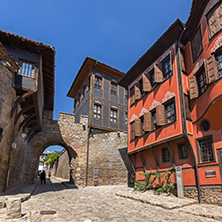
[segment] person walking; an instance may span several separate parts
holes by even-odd
[[[46,180],[44,179],[46,179],[46,175],[45,170],[43,170],[40,175],[41,185],[44,181],[44,184],[46,184]]]

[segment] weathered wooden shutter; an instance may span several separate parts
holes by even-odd
[[[134,87],[135,93],[135,100],[139,100],[141,97],[140,83],[141,82],[137,82]]]
[[[186,71],[185,58],[184,52],[180,51],[181,62],[182,70],[183,71],[187,72]]]
[[[196,78],[194,75],[193,77],[189,78],[189,84],[190,98],[191,99],[197,98],[199,94],[198,87],[197,83]]]
[[[131,88],[130,89],[130,105],[131,105],[135,102],[135,98],[134,87],[133,87]]]
[[[150,112],[146,112],[148,113],[144,113],[144,131],[149,132],[153,130],[154,130],[153,120],[152,113]]]
[[[218,22],[217,20],[218,24],[217,22],[218,28],[217,26],[218,30],[217,31],[221,30],[222,28],[222,2],[217,9],[216,11],[217,15],[217,18]]]
[[[142,126],[141,119],[137,118],[139,119],[135,119],[134,126],[135,136],[141,136],[142,134]]]
[[[215,18],[215,14],[214,12],[210,14],[209,14],[208,18],[208,22],[210,34],[210,38],[216,34],[218,29],[217,27],[216,16]]]
[[[130,139],[131,141],[135,139],[135,133],[134,126],[134,122],[130,124]]]
[[[189,97],[186,95],[184,95],[185,103],[186,117],[187,119],[191,119],[190,107],[189,102]]]
[[[142,77],[143,75],[143,91],[146,92],[150,92],[152,90],[152,86],[149,79],[148,79],[147,75],[143,73]]]
[[[164,81],[164,78],[162,70],[162,64],[161,63],[157,64],[154,63],[154,69],[155,81],[156,83],[160,83]]]
[[[164,105],[159,105],[157,106],[156,107],[156,115],[157,125],[160,126],[166,125],[167,121],[166,111]]]
[[[215,81],[216,79],[217,70],[215,58],[214,56],[210,56],[209,58],[204,61],[206,76],[207,78],[206,79],[208,84],[209,84]]]

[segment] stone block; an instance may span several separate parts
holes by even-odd
[[[3,198],[1,199],[0,200],[0,209],[5,207],[6,205],[6,200],[7,199]]]
[[[31,222],[41,222],[41,216],[40,211],[32,211],[34,212],[29,212],[28,216],[28,220]]]
[[[21,199],[19,198],[10,198],[12,199],[7,199],[6,201],[7,217],[9,219],[20,218],[21,216]]]

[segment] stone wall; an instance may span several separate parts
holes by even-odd
[[[93,175],[94,167],[99,167],[99,176],[98,185],[108,185],[127,184],[132,172],[131,166],[128,158],[127,151],[127,133],[121,132],[112,132],[103,130],[93,129],[90,136],[89,151],[89,162],[88,181],[88,185],[93,185]]]
[[[3,136],[1,141],[0,142],[0,154],[1,152],[0,159],[0,191],[3,191],[6,183],[6,180],[8,171],[8,167],[9,155],[11,147],[11,143],[13,134],[13,124],[11,124],[11,108],[16,98],[15,90],[12,87],[12,74],[6,67],[2,66],[0,66],[0,96],[1,94],[0,101],[0,126],[3,130]]]
[[[222,187],[205,187],[201,187],[201,202],[204,204],[213,204],[217,205],[222,206]],[[186,187],[184,191],[184,196],[189,198],[198,199],[198,193],[196,188]]]
[[[47,177],[50,171],[51,173],[51,175],[57,177],[58,177],[69,180],[70,178],[70,171],[69,164],[70,166],[69,160],[69,156],[67,151],[66,150],[59,156],[59,160],[57,161],[53,164],[48,164],[46,168],[46,173]]]

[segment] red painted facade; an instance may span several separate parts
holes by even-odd
[[[142,180],[145,178],[139,174],[151,169],[163,171],[173,166],[182,166],[183,182],[184,186],[191,186],[222,185],[222,118],[220,115],[222,111],[222,74],[220,72],[220,67],[222,68],[222,35],[222,2],[217,0],[206,1],[194,0],[192,6],[191,12],[187,22],[185,31],[183,31],[184,26],[178,19],[137,62],[120,81],[119,84],[128,88],[128,114],[129,118],[128,125],[128,152],[135,170],[136,180]],[[159,78],[162,74],[163,78]]]

